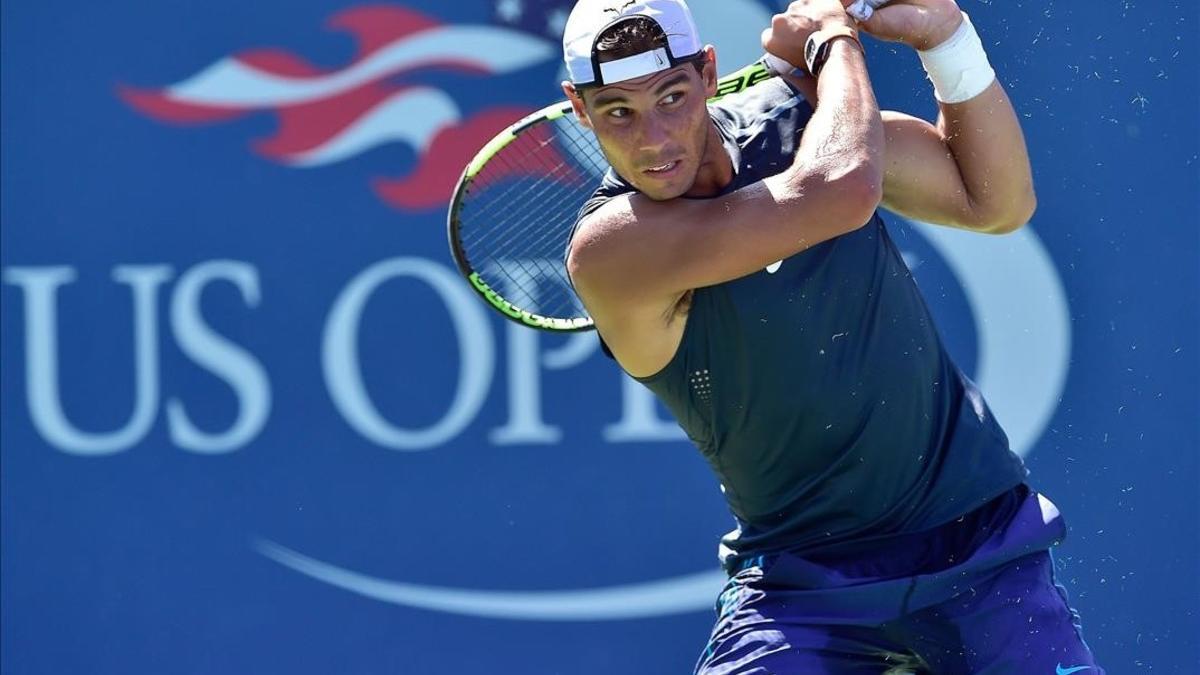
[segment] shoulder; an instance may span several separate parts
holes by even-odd
[[[568,234],[566,245],[563,255],[563,262],[569,263],[576,241],[580,236],[582,230],[587,229],[584,225],[585,221],[593,220],[593,216],[616,198],[635,190],[622,179],[610,167],[602,178],[600,185],[594,189],[579,210]]]
[[[775,130],[800,130],[812,114],[813,108],[804,97],[783,78],[774,78],[733,95],[728,96],[709,106],[714,120],[741,143],[754,137]]]
[[[576,216],[576,227],[583,220],[597,211],[603,206],[616,197],[633,192],[636,190],[621,178],[617,173],[610,168],[605,173],[599,186],[595,188]]]
[[[635,217],[629,199],[638,193],[631,190],[619,191],[605,190],[602,186],[581,211],[573,227],[568,244],[565,258],[570,276],[577,284],[581,275],[597,271],[597,267],[607,267],[603,262],[621,253],[623,232],[635,224]]]

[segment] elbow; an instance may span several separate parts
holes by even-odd
[[[871,221],[883,198],[883,172],[878,164],[865,155],[858,158],[838,161],[815,162],[807,166],[799,165],[786,179],[795,197],[802,197],[807,210],[811,213],[819,213],[823,228],[834,237],[859,229]]]
[[[1032,219],[1037,207],[1037,199],[1033,191],[1029,190],[1022,198],[1013,201],[1004,211],[983,219],[979,222],[980,229],[986,233],[1000,235],[1012,233],[1020,229]]]
[[[844,217],[848,230],[858,229],[870,221],[881,203],[883,196],[883,173],[876,163],[864,162],[838,178],[837,182],[845,208]]]

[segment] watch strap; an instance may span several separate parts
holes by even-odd
[[[845,37],[853,40],[861,46],[857,30],[849,26],[842,25],[818,31],[810,35],[806,42],[804,54],[809,73],[816,78],[828,59],[832,47],[831,43],[835,39]]]

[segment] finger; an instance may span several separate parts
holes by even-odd
[[[928,11],[919,5],[902,2],[894,2],[878,9],[867,20],[859,22],[859,27],[876,38],[889,41],[904,41],[920,32],[923,26],[928,24]]]
[[[894,22],[890,15],[883,12],[873,12],[865,19],[859,20],[859,28],[880,39],[887,40],[892,40],[896,39]]]

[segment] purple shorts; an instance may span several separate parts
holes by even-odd
[[[871,674],[933,673],[938,674],[1103,675],[1083,638],[1078,613],[1070,607],[1066,590],[1056,582],[1050,548],[1065,537],[1065,522],[1051,501],[1022,485],[958,520],[928,531],[896,538],[880,551],[848,557],[805,557],[784,553],[762,556],[743,563],[724,588],[716,604],[718,618],[708,644],[695,669],[696,675]]]

